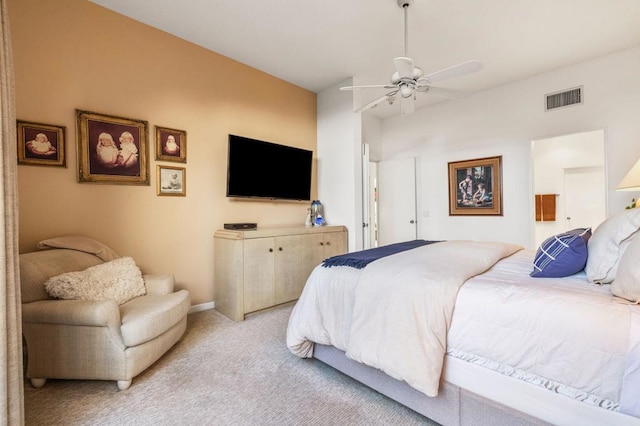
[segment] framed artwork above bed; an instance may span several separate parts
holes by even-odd
[[[448,162],[449,183],[449,215],[502,215],[502,156],[497,156],[463,161]]]

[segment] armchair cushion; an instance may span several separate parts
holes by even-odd
[[[145,294],[146,290],[142,274],[131,257],[124,257],[90,267],[82,271],[68,272],[50,278],[43,284],[47,292],[51,297],[62,299],[73,299],[95,301],[113,299],[120,305],[134,298]]]
[[[121,323],[121,331],[123,342],[128,347],[139,345],[155,338],[171,328],[187,315],[190,305],[189,293],[184,289],[176,292],[164,295],[148,295],[136,298],[120,306]]]

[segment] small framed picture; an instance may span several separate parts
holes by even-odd
[[[187,138],[186,131],[157,126],[156,127],[156,160],[186,163]]]
[[[44,124],[17,120],[17,140],[18,164],[27,165],[66,167],[66,151],[65,138],[66,128],[63,126]]]
[[[160,165],[157,165],[157,196],[186,196],[186,169],[183,167],[176,167]]]
[[[148,138],[148,125],[147,121],[102,114],[86,111],[76,110],[78,147],[78,181],[82,183],[86,182],[114,184],[149,185],[149,172],[147,142]]]
[[[448,162],[449,174],[449,215],[502,215],[502,183],[501,156],[454,162]]]

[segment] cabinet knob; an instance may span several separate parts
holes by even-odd
[[[269,248],[269,252],[273,252],[273,248]]]
[[[279,247],[278,249],[279,251],[283,251],[282,247]]]
[[[329,246],[330,244],[330,242],[327,242],[326,245]]]
[[[325,244],[322,242],[320,242],[320,245],[322,246]]]

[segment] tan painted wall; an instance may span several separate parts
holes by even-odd
[[[174,273],[179,288],[190,289],[193,305],[213,301],[213,233],[227,222],[258,222],[260,226],[303,224],[307,203],[288,203],[235,201],[225,198],[227,135],[232,133],[312,150],[316,151],[316,98],[315,94],[83,0],[8,0],[15,62],[17,119],[66,126],[68,168],[19,165],[20,252],[33,251],[38,240],[58,235],[83,234],[103,241],[120,254],[132,256],[145,273]],[[76,136],[75,109],[149,121],[150,186],[77,183]],[[155,125],[187,130],[187,164],[155,161]],[[161,197],[156,195],[156,164],[186,167],[186,197]],[[316,173],[314,169],[312,196],[316,194]]]

